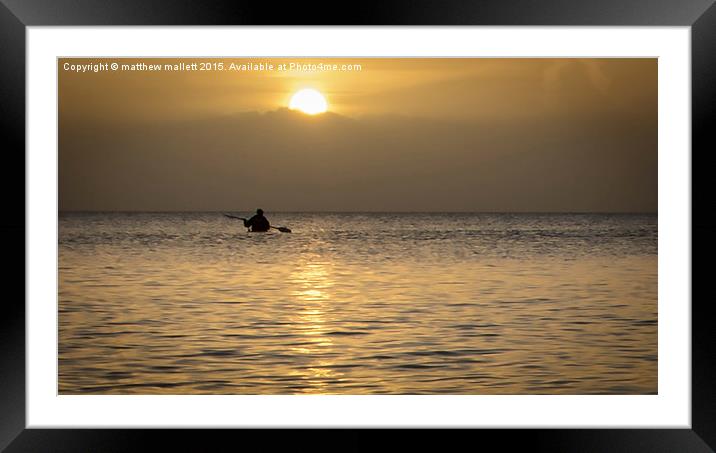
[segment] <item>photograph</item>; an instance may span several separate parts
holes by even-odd
[[[659,185],[658,58],[288,57],[100,57],[57,57],[57,325],[57,393],[66,395],[658,395],[658,227]]]

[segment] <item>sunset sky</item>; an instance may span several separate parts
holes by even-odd
[[[248,211],[260,207],[269,211],[446,211],[657,212],[657,59],[332,59],[328,58],[232,59],[59,59],[59,210],[146,211]],[[75,72],[67,66],[114,62],[125,64],[223,63],[224,71],[125,71]],[[287,109],[292,95],[304,88],[316,89],[327,100],[328,112],[312,115]],[[360,65],[360,70],[344,71],[277,70],[281,64]],[[230,70],[230,64],[272,63],[274,70]]]

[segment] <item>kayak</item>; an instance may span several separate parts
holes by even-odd
[[[286,227],[281,227],[271,226],[270,225],[269,230],[263,231],[253,231],[249,230],[249,232],[269,232],[271,228],[279,231],[283,233],[292,233],[291,229],[290,229]],[[231,215],[227,214],[222,214],[226,217],[239,220],[246,221],[246,219],[244,218]]]

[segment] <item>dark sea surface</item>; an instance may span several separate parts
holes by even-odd
[[[59,393],[69,394],[657,394],[657,216],[613,214],[388,214],[266,213],[272,225],[290,227],[294,233],[247,233],[241,223],[216,213],[60,213],[59,224]]]

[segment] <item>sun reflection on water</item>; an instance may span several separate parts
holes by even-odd
[[[332,283],[329,277],[328,265],[323,262],[308,262],[296,268],[296,272],[290,277],[290,281],[296,288],[291,294],[296,298],[297,308],[295,319],[295,325],[301,330],[301,334],[321,338],[315,339],[320,344],[331,345],[330,339],[324,336],[327,329],[325,316],[326,308],[329,297],[329,291]]]
[[[308,381],[311,385],[305,392],[312,393],[322,393],[327,386],[324,380],[334,380],[340,377],[341,373],[337,373],[332,367],[335,363],[330,358],[333,354],[334,343],[328,335],[330,323],[327,314],[329,310],[330,290],[333,285],[330,275],[330,263],[317,260],[310,260],[296,267],[296,271],[289,279],[296,289],[291,293],[295,298],[297,307],[293,321],[294,325],[305,342],[300,346],[291,348],[292,351],[310,358],[310,363],[292,373]]]

